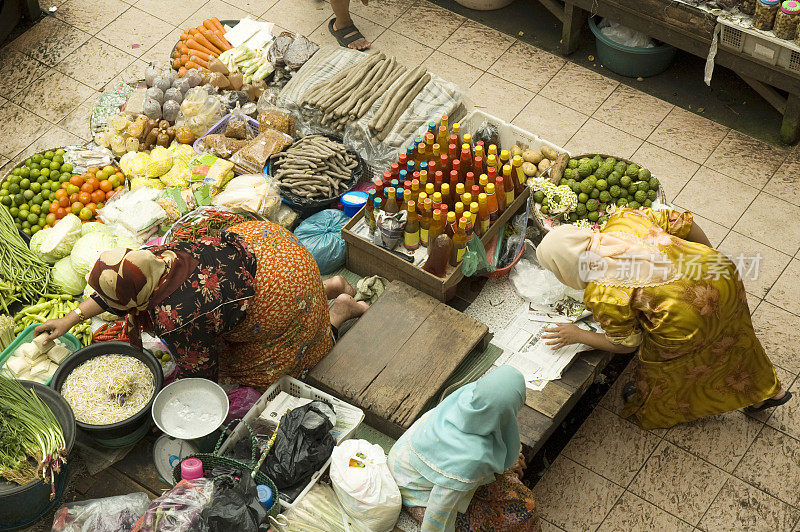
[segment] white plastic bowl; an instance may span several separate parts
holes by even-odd
[[[228,397],[224,390],[217,384],[209,380],[200,378],[186,378],[174,382],[162,389],[154,400],[151,411],[154,422],[161,431],[176,438],[188,440],[204,437],[213,432],[221,426],[228,415],[229,407]]]

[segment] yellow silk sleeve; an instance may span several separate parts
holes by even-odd
[[[588,310],[592,312],[594,318],[602,326],[609,341],[615,344],[630,347],[636,347],[642,343],[642,332],[635,312],[631,306],[631,299],[633,288],[601,286],[591,283],[586,288],[584,302]]]
[[[693,216],[691,212],[674,210],[665,208],[657,211],[649,209],[642,209],[643,214],[655,224],[668,233],[675,236],[686,239],[691,229],[693,221]]]

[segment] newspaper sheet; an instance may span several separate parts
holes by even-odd
[[[547,340],[541,338],[544,330],[552,325],[553,321],[533,321],[529,319],[528,312],[520,312],[512,322],[495,336],[493,343],[505,350],[495,363],[496,366],[507,364],[519,370],[525,378],[527,387],[534,390],[542,390],[548,381],[560,379],[563,372],[570,364],[578,353],[592,348],[582,344],[577,344],[555,349],[546,344]],[[590,326],[581,322],[575,325],[586,330],[593,330]],[[569,320],[562,319],[558,321],[563,323]]]

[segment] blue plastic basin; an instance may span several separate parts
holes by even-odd
[[[628,77],[649,77],[663,72],[670,66],[674,59],[676,48],[670,45],[661,43],[651,48],[630,47],[615,42],[602,33],[597,26],[596,17],[592,16],[588,21],[590,29],[596,38],[597,56],[601,64],[618,74]]]

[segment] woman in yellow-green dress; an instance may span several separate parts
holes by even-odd
[[[576,289],[584,289],[584,303],[604,329],[604,334],[585,331],[571,324],[556,325],[544,335],[555,348],[575,343],[583,343],[598,349],[619,353],[638,351],[639,364],[635,382],[625,386],[626,405],[623,416],[634,416],[643,428],[665,427],[745,407],[760,409],[778,406],[789,400],[791,394],[782,390],[774,369],[753,329],[744,286],[733,261],[712,248],[705,234],[693,221],[691,213],[671,210],[621,209],[610,216],[604,229],[599,233],[569,225],[558,227],[546,235],[537,249],[538,261],[565,284]]]

